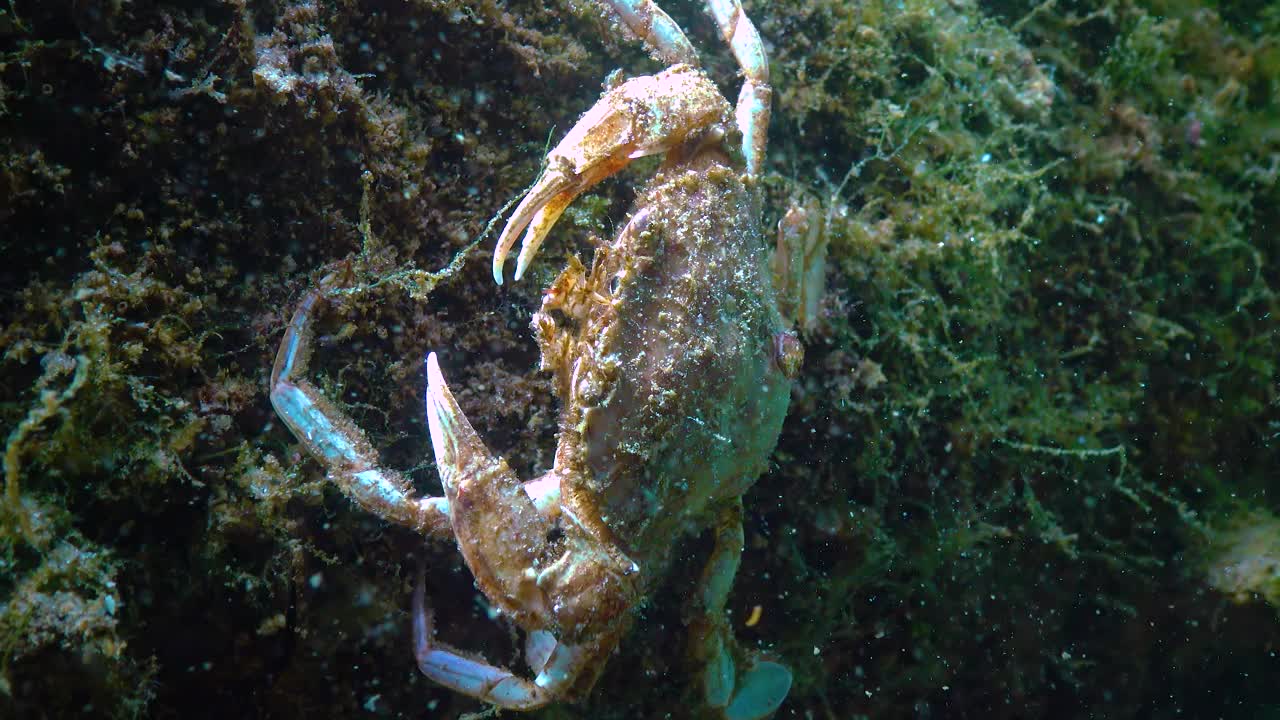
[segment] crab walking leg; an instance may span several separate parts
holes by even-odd
[[[279,417],[309,453],[323,464],[330,478],[352,499],[368,511],[384,519],[441,539],[452,538],[446,499],[436,497],[414,497],[408,481],[395,471],[378,467],[374,450],[359,427],[301,376],[305,373],[310,352],[312,314],[322,299],[322,288],[309,291],[288,324],[273,369],[270,388],[270,399]]]
[[[740,563],[744,541],[741,517],[742,510],[740,500],[724,510],[718,520],[713,551],[705,566],[695,594],[691,598],[692,611],[691,634],[692,652],[696,660],[704,664],[704,691],[707,704],[716,708],[722,708],[728,704],[734,690],[736,669],[731,653],[725,646],[726,635],[724,609]]]
[[[505,669],[467,657],[443,644],[434,641],[433,612],[425,601],[425,562],[419,564],[413,602],[415,655],[421,671],[432,680],[452,689],[506,709],[531,711],[560,697],[585,678],[592,681],[603,665],[599,658],[607,657],[616,645],[620,633],[605,633],[589,645],[577,646],[558,642],[549,631],[535,630],[527,633],[525,657],[537,677],[531,682]]]
[[[511,215],[498,241],[492,265],[494,281],[501,285],[504,263],[518,236],[525,230],[517,275],[518,279],[558,217],[572,199],[622,168],[635,158],[662,153],[685,141],[693,133],[729,119],[730,108],[715,86],[700,70],[682,63],[656,75],[636,77],[606,92],[547,156],[547,169]]]
[[[554,693],[534,683],[519,677],[507,670],[465,657],[448,647],[434,642],[433,612],[425,602],[425,564],[420,564],[413,599],[413,629],[415,654],[420,670],[432,680],[451,689],[507,709],[520,710],[531,710],[545,705],[554,698]]]
[[[735,110],[735,118],[743,137],[743,148],[748,175],[757,176],[764,162],[767,143],[767,132],[771,109],[771,90],[767,55],[758,32],[744,11],[739,0],[707,0],[708,8],[743,72],[744,81]]]
[[[757,662],[740,676],[732,652],[734,643],[724,610],[740,562],[744,541],[741,500],[737,499],[724,509],[718,522],[714,548],[702,575],[697,592],[692,599],[694,618],[691,624],[692,653],[696,661],[704,662],[704,693],[707,704],[720,710],[727,720],[760,720],[773,714],[785,699],[789,691],[792,677],[790,671],[780,664],[768,661]]]
[[[685,63],[696,66],[700,64],[696,51],[676,22],[651,0],[602,0],[602,4],[610,6],[623,22],[651,51],[659,61],[669,64]]]

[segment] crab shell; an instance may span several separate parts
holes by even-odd
[[[555,473],[577,485],[593,501],[613,543],[652,577],[665,562],[675,536],[711,525],[709,513],[720,502],[741,496],[764,470],[786,414],[791,386],[774,352],[774,338],[788,330],[777,307],[752,195],[718,151],[705,150],[693,163],[663,170],[640,196],[630,221],[612,243],[597,248],[590,273],[574,260],[549,289],[534,320],[544,367],[554,373],[556,391],[563,407]]]

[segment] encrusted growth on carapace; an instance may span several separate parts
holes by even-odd
[[[790,388],[772,360],[773,335],[784,328],[766,269],[766,247],[751,212],[751,195],[741,176],[725,165],[722,156],[710,152],[694,164],[662,172],[637,201],[637,210],[615,241],[598,247],[590,272],[574,260],[547,292],[535,320],[545,368],[553,371],[565,411],[557,471],[579,478],[599,500],[613,535],[627,538],[627,545],[643,549],[654,536],[680,530],[673,524],[701,517],[701,507],[739,494],[759,475],[785,413]],[[661,511],[680,506],[682,514]]]

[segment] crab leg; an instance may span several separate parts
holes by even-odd
[[[743,152],[746,159],[746,168],[749,175],[757,176],[764,162],[767,143],[767,130],[770,117],[772,92],[769,83],[768,59],[760,36],[743,9],[739,0],[707,0],[707,6],[735,57],[744,75],[744,80],[735,109],[735,118],[743,137]]]
[[[735,118],[743,137],[743,148],[748,174],[757,176],[764,162],[771,101],[768,61],[761,38],[738,0],[707,0],[706,5],[743,72],[744,80],[735,111]],[[680,62],[697,65],[696,53],[681,30],[653,0],[599,0],[612,8],[633,33],[644,42],[654,55],[665,62]]]
[[[333,278],[327,278],[320,286],[306,295],[288,324],[272,371],[270,399],[278,415],[308,452],[323,464],[330,477],[350,498],[367,510],[387,520],[441,539],[452,537],[446,499],[436,497],[414,497],[409,482],[399,473],[378,466],[375,451],[357,425],[302,377],[307,368],[312,331],[311,316]]]
[[[550,632],[535,629],[527,634],[525,657],[536,676],[533,681],[526,680],[505,669],[467,657],[443,644],[434,641],[433,612],[426,602],[425,583],[425,563],[420,563],[413,601],[415,655],[421,671],[432,680],[452,689],[506,709],[531,710],[543,706],[564,694],[577,682],[592,673],[598,673],[603,664],[599,659],[608,655],[616,645],[619,633],[606,633],[588,645],[576,646],[558,642]]]
[[[739,675],[733,656],[733,638],[723,612],[740,562],[743,547],[742,504],[739,498],[723,510],[716,529],[715,546],[702,574],[698,590],[691,602],[694,618],[691,624],[691,651],[695,659],[704,664],[704,695],[708,705],[719,710],[727,720],[760,720],[773,714],[788,695],[792,678],[790,671],[783,665],[769,661],[755,662],[746,672]]]
[[[623,22],[651,51],[659,61],[669,64],[685,63],[696,66],[700,65],[696,51],[679,26],[659,7],[651,0],[602,0],[602,4],[606,4],[614,10]]]
[[[688,65],[677,65],[657,75],[636,77],[606,92],[547,156],[547,168],[511,216],[498,241],[493,260],[493,279],[501,285],[504,262],[520,232],[525,231],[515,277],[520,279],[543,239],[572,199],[610,175],[618,172],[633,159],[663,152],[685,141],[692,134],[727,119],[729,107],[712,82],[700,71]]]
[[[547,683],[547,688],[519,677],[507,670],[465,657],[448,647],[433,641],[434,630],[433,613],[425,602],[425,564],[420,564],[413,599],[413,629],[415,654],[420,670],[433,681],[457,691],[504,708],[516,710],[531,710],[545,705],[554,698],[556,688],[553,683]]]

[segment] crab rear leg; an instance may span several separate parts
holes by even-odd
[[[770,661],[754,661],[745,672],[739,673],[734,657],[734,641],[724,611],[740,561],[744,542],[741,500],[736,500],[723,511],[717,525],[714,549],[704,569],[697,592],[692,599],[694,618],[691,624],[691,651],[695,660],[704,665],[704,694],[707,704],[721,712],[727,720],[760,720],[773,714],[785,699],[790,690],[792,675],[784,665]]]
[[[323,464],[330,478],[355,502],[379,517],[441,539],[452,537],[445,498],[413,496],[409,482],[399,473],[378,466],[374,449],[356,424],[304,379],[310,353],[312,315],[323,301],[323,294],[334,281],[331,276],[306,295],[289,322],[273,368],[269,397],[279,417],[309,453]]]

